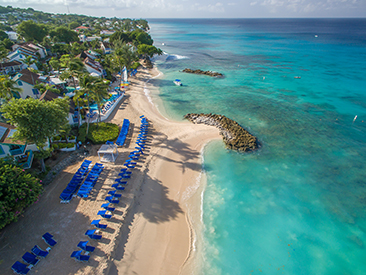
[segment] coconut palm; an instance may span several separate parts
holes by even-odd
[[[101,106],[104,102],[104,100],[109,98],[108,87],[109,89],[109,81],[101,80],[101,79],[95,82],[90,94],[91,98],[96,102],[98,109],[98,117],[97,124],[98,122],[99,124],[101,115],[100,116],[101,110]]]
[[[68,55],[63,55],[60,60],[63,67],[68,68],[60,75],[60,79],[64,80],[65,79],[72,79],[74,87],[76,93],[76,83],[75,78],[80,78],[80,74],[81,76],[86,70],[84,63],[79,59],[75,58],[72,58]],[[79,112],[78,119],[78,126],[80,126],[80,111],[79,100],[77,100],[78,112]]]
[[[125,65],[127,69],[129,69],[133,63],[133,62],[138,61],[138,56],[136,52],[133,48],[132,46],[125,44],[120,41],[116,41],[114,44],[114,50],[112,62],[115,68],[118,68],[121,73],[122,69]],[[120,79],[120,84],[122,80],[122,76]]]
[[[88,110],[90,110],[90,99],[92,92],[96,87],[95,86],[101,79],[97,77],[92,76],[88,74],[83,74],[80,78],[80,79],[79,83],[81,88],[79,92],[85,96],[87,100]],[[86,134],[88,134],[89,126],[89,120],[91,119],[87,119],[87,127]]]
[[[22,92],[22,89],[18,87],[16,87],[16,82],[12,80],[9,76],[5,75],[0,77],[0,97],[8,101],[9,100],[14,97],[13,91],[14,92]]]

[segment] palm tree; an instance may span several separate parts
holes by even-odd
[[[5,75],[0,77],[0,97],[3,98],[8,101],[9,100],[14,97],[13,91],[14,92],[22,92],[22,89],[18,87],[16,87],[16,82],[12,80],[9,76]]]
[[[1,70],[2,72],[2,68],[3,64],[2,64],[7,56],[8,52],[8,50],[4,47],[6,46],[0,45],[0,56],[1,66]]]
[[[100,116],[101,110],[101,106],[104,102],[104,100],[109,98],[108,87],[109,89],[109,81],[104,81],[106,80],[98,79],[100,80],[95,81],[92,89],[90,94],[92,99],[96,102],[98,109],[98,117],[97,124],[98,122],[99,124],[101,115]]]
[[[122,73],[122,69],[125,65],[127,70],[130,68],[133,63],[133,62],[138,61],[138,56],[136,52],[137,51],[134,51],[132,46],[125,44],[120,41],[116,41],[114,44],[114,52],[112,61],[115,67],[119,69]],[[120,79],[120,85],[122,80],[122,79],[122,75]]]
[[[60,76],[60,79],[64,80],[65,79],[72,79],[74,87],[76,93],[76,83],[75,78],[80,78],[80,75],[86,71],[85,65],[84,64],[80,59],[62,56],[64,57],[64,59],[60,58],[61,64],[62,66],[67,68],[67,70],[63,72]],[[80,111],[79,100],[77,100],[78,108],[78,125],[80,128]]]
[[[101,82],[100,78],[92,76],[88,74],[84,74],[80,77],[80,81],[79,83],[81,88],[80,91],[84,96],[86,96],[88,106],[88,110],[90,110],[90,96],[92,92],[96,87],[95,86],[100,80]],[[86,134],[88,134],[89,126],[90,119],[87,119],[87,127]]]

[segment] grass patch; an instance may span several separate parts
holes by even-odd
[[[102,144],[106,142],[107,141],[113,141],[117,139],[119,133],[119,129],[118,125],[110,123],[100,122],[102,123],[96,124],[97,123],[89,124],[89,132],[87,136],[86,133],[86,129],[87,125],[86,123],[81,126],[79,130],[78,140],[84,143],[86,139],[90,140],[93,144]]]

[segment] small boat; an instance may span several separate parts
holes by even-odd
[[[301,79],[301,76],[294,76],[295,79]]]
[[[181,80],[177,79],[174,81],[174,84],[178,86],[182,86]]]

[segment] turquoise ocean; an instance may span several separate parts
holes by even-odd
[[[152,81],[159,87],[159,94],[166,117],[182,122],[184,114],[192,112],[222,114],[236,121],[258,137],[261,147],[258,151],[244,154],[226,150],[222,141],[213,141],[207,144],[203,152],[205,176],[207,180],[202,196],[202,218],[202,238],[198,240],[200,265],[194,274],[241,274],[336,275],[341,274],[362,275],[366,273],[366,19],[150,19],[151,34],[157,47],[166,53],[154,60],[163,77]],[[218,71],[224,74],[224,79],[181,73],[184,68]],[[182,81],[183,87],[175,86],[173,82],[177,78]]]

